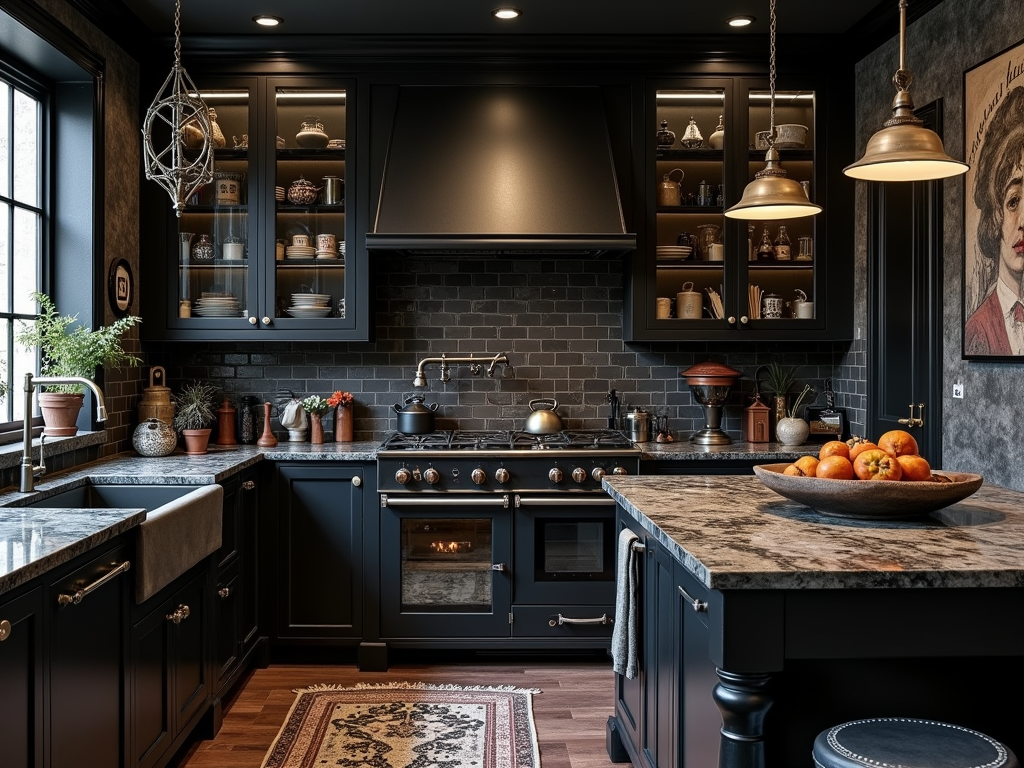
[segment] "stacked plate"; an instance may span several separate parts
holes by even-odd
[[[285,201],[285,191],[283,186],[275,186],[275,197],[276,201],[281,202]]]
[[[685,260],[691,258],[694,249],[690,246],[657,245],[656,248],[656,256],[657,260]]]
[[[196,300],[192,310],[193,314],[202,317],[240,317],[240,309],[237,297],[229,293],[213,292],[203,292],[200,298]]]
[[[307,259],[315,257],[315,248],[311,246],[301,246],[291,245],[285,247],[285,257],[293,259]]]
[[[285,310],[291,316],[299,318],[317,318],[327,316],[331,311],[331,296],[326,294],[306,293],[292,294],[292,305]]]

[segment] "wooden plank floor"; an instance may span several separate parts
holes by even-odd
[[[610,661],[572,660],[560,659],[552,661],[473,659],[465,663],[392,663],[387,673],[360,672],[354,665],[317,665],[277,664],[252,672],[225,706],[223,725],[215,740],[199,741],[190,746],[175,768],[258,768],[285,719],[295,696],[293,689],[319,683],[348,684],[404,681],[472,685],[512,685],[542,689],[542,693],[534,696],[534,712],[543,768],[612,768],[605,749],[605,723],[614,710],[614,679]]]

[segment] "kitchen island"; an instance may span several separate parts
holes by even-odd
[[[1024,675],[1024,494],[988,485],[966,500],[917,521],[884,522],[843,519],[821,515],[764,487],[756,477],[686,476],[678,477],[605,477],[604,487],[618,502],[619,525],[633,529],[643,546],[638,595],[640,673],[636,679],[617,679],[615,734],[637,767],[718,765],[739,768],[809,764],[813,737],[825,727],[857,717],[896,716],[934,718],[972,727],[1003,741],[1018,754],[1024,753],[1024,734],[1016,707],[1005,708],[1002,691],[1019,689]]]

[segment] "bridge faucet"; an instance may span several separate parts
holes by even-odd
[[[95,382],[84,377],[72,376],[63,377],[35,376],[30,372],[25,377],[24,423],[23,434],[23,452],[19,490],[23,493],[34,491],[35,480],[46,473],[46,469],[43,451],[45,436],[41,437],[39,466],[35,466],[32,454],[32,430],[31,426],[33,395],[36,385],[79,384],[87,387],[92,390],[96,397],[98,406],[97,421],[107,420],[107,412],[103,393]]]

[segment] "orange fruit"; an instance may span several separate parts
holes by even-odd
[[[878,447],[896,456],[907,455],[915,455],[919,453],[917,441],[909,432],[897,429],[886,432],[881,436],[877,442]]]
[[[819,460],[831,455],[839,455],[849,459],[850,453],[850,446],[845,442],[837,440],[833,440],[823,444],[818,455]]]
[[[915,454],[897,455],[897,460],[901,466],[902,472],[901,479],[911,481],[927,481],[932,479],[931,470],[930,466],[927,460],[920,456]]]
[[[902,468],[897,457],[879,448],[860,451],[853,463],[854,472],[859,479],[866,480],[899,480],[902,474]]]
[[[804,476],[804,473],[794,464],[788,464],[783,470],[782,474],[789,476]]]
[[[816,468],[820,460],[813,456],[807,455],[806,456],[802,456],[794,462],[794,465],[801,471],[803,475],[811,477],[815,476]]]
[[[859,443],[872,442],[861,436],[857,435],[851,435],[845,442],[851,449]]]
[[[854,461],[860,453],[867,450],[878,449],[878,447],[875,443],[868,441],[861,441],[850,448],[850,460]]]
[[[832,455],[824,458],[819,461],[816,469],[815,476],[820,478],[839,479],[854,479],[855,475],[853,465],[849,459],[840,455]]]

